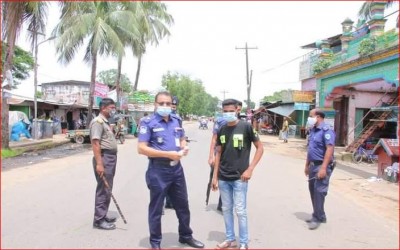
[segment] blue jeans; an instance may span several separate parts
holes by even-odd
[[[232,241],[236,240],[235,238],[234,225],[234,218],[233,213],[234,207],[238,218],[239,232],[239,238],[240,244],[248,245],[248,229],[247,210],[246,206],[247,202],[246,199],[247,195],[248,183],[240,180],[232,181],[227,181],[219,180],[219,188],[222,201],[222,210],[225,224],[226,232],[226,241]]]

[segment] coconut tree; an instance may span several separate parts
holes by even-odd
[[[365,20],[369,20],[372,18],[371,11],[371,7],[374,3],[374,1],[365,1],[361,7],[358,13],[359,17]],[[390,0],[388,0],[387,2],[386,0],[385,8],[387,8],[391,7],[394,1]]]
[[[66,64],[70,63],[74,57],[80,46],[86,43],[86,48],[83,60],[87,63],[91,65],[91,78],[89,99],[87,127],[92,119],[93,102],[93,98],[96,76],[98,55],[107,56],[111,54],[124,55],[124,44],[121,40],[115,27],[121,24],[125,24],[133,21],[134,16],[131,12],[120,10],[115,3],[103,1],[86,1],[84,2],[63,2],[61,18],[59,23],[54,29],[53,34],[57,36],[56,45],[56,50],[59,56],[58,58],[59,62]],[[126,25],[128,30],[127,34],[132,33],[129,29],[130,25]]]
[[[167,13],[167,9],[166,5],[157,1],[143,1],[139,2],[125,2],[125,9],[132,11],[135,15],[138,20],[138,28],[140,32],[140,38],[131,41],[131,46],[134,55],[138,60],[135,82],[133,87],[133,91],[137,90],[138,83],[141,67],[141,63],[142,57],[146,51],[146,45],[147,43],[158,45],[160,39],[164,38],[166,36],[171,35],[166,25],[170,25],[173,23],[173,19],[171,15]]]
[[[13,59],[16,41],[23,24],[26,23],[32,32],[27,34],[29,39],[30,39],[32,46],[37,42],[37,34],[45,32],[45,23],[47,15],[48,3],[37,1],[33,2],[23,1],[2,1],[2,19],[3,23],[2,28],[2,41],[7,41],[8,45],[6,55],[5,62],[2,68],[2,72],[7,72],[12,70]],[[8,121],[9,113],[9,108],[3,90],[2,95],[2,148],[9,148],[9,125]]]

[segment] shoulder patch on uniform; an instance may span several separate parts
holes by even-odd
[[[139,132],[141,134],[146,134],[147,132],[147,127],[145,126],[141,126]]]
[[[325,125],[325,127],[324,125],[322,129],[325,131],[329,130],[331,128],[327,125]]]
[[[325,134],[325,136],[324,136],[326,140],[328,140],[332,137],[331,136],[330,134]]]

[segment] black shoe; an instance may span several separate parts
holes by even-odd
[[[93,226],[94,228],[106,230],[114,230],[116,228],[115,224],[109,223],[104,220],[99,221],[95,222],[94,221]]]
[[[116,217],[105,217],[105,221],[109,223],[115,223],[117,219]]]
[[[190,246],[194,248],[204,248],[204,244],[201,242],[193,238],[188,239],[184,239],[180,238],[179,241],[180,243],[189,245]]]
[[[311,221],[308,225],[308,226],[310,230],[314,230],[318,228],[319,227],[321,223],[318,221]]]
[[[150,243],[151,247],[151,249],[157,249],[157,250],[161,249],[160,245],[155,243]]]
[[[310,218],[312,219],[306,219],[305,221],[306,223],[310,223],[315,221],[316,222],[323,223],[327,223],[327,220],[325,219],[320,221],[314,218]]]

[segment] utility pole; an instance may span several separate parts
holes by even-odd
[[[259,49],[256,47],[248,47],[247,42],[246,43],[244,48],[237,48],[237,47],[234,49],[245,49],[246,61],[246,77],[247,95],[247,111],[249,111],[250,107],[251,100],[250,100],[251,82],[251,76],[249,76],[249,72],[248,55],[248,50],[251,49]]]
[[[223,93],[223,100],[225,100],[225,94],[230,92],[226,90],[222,90],[221,93]]]

